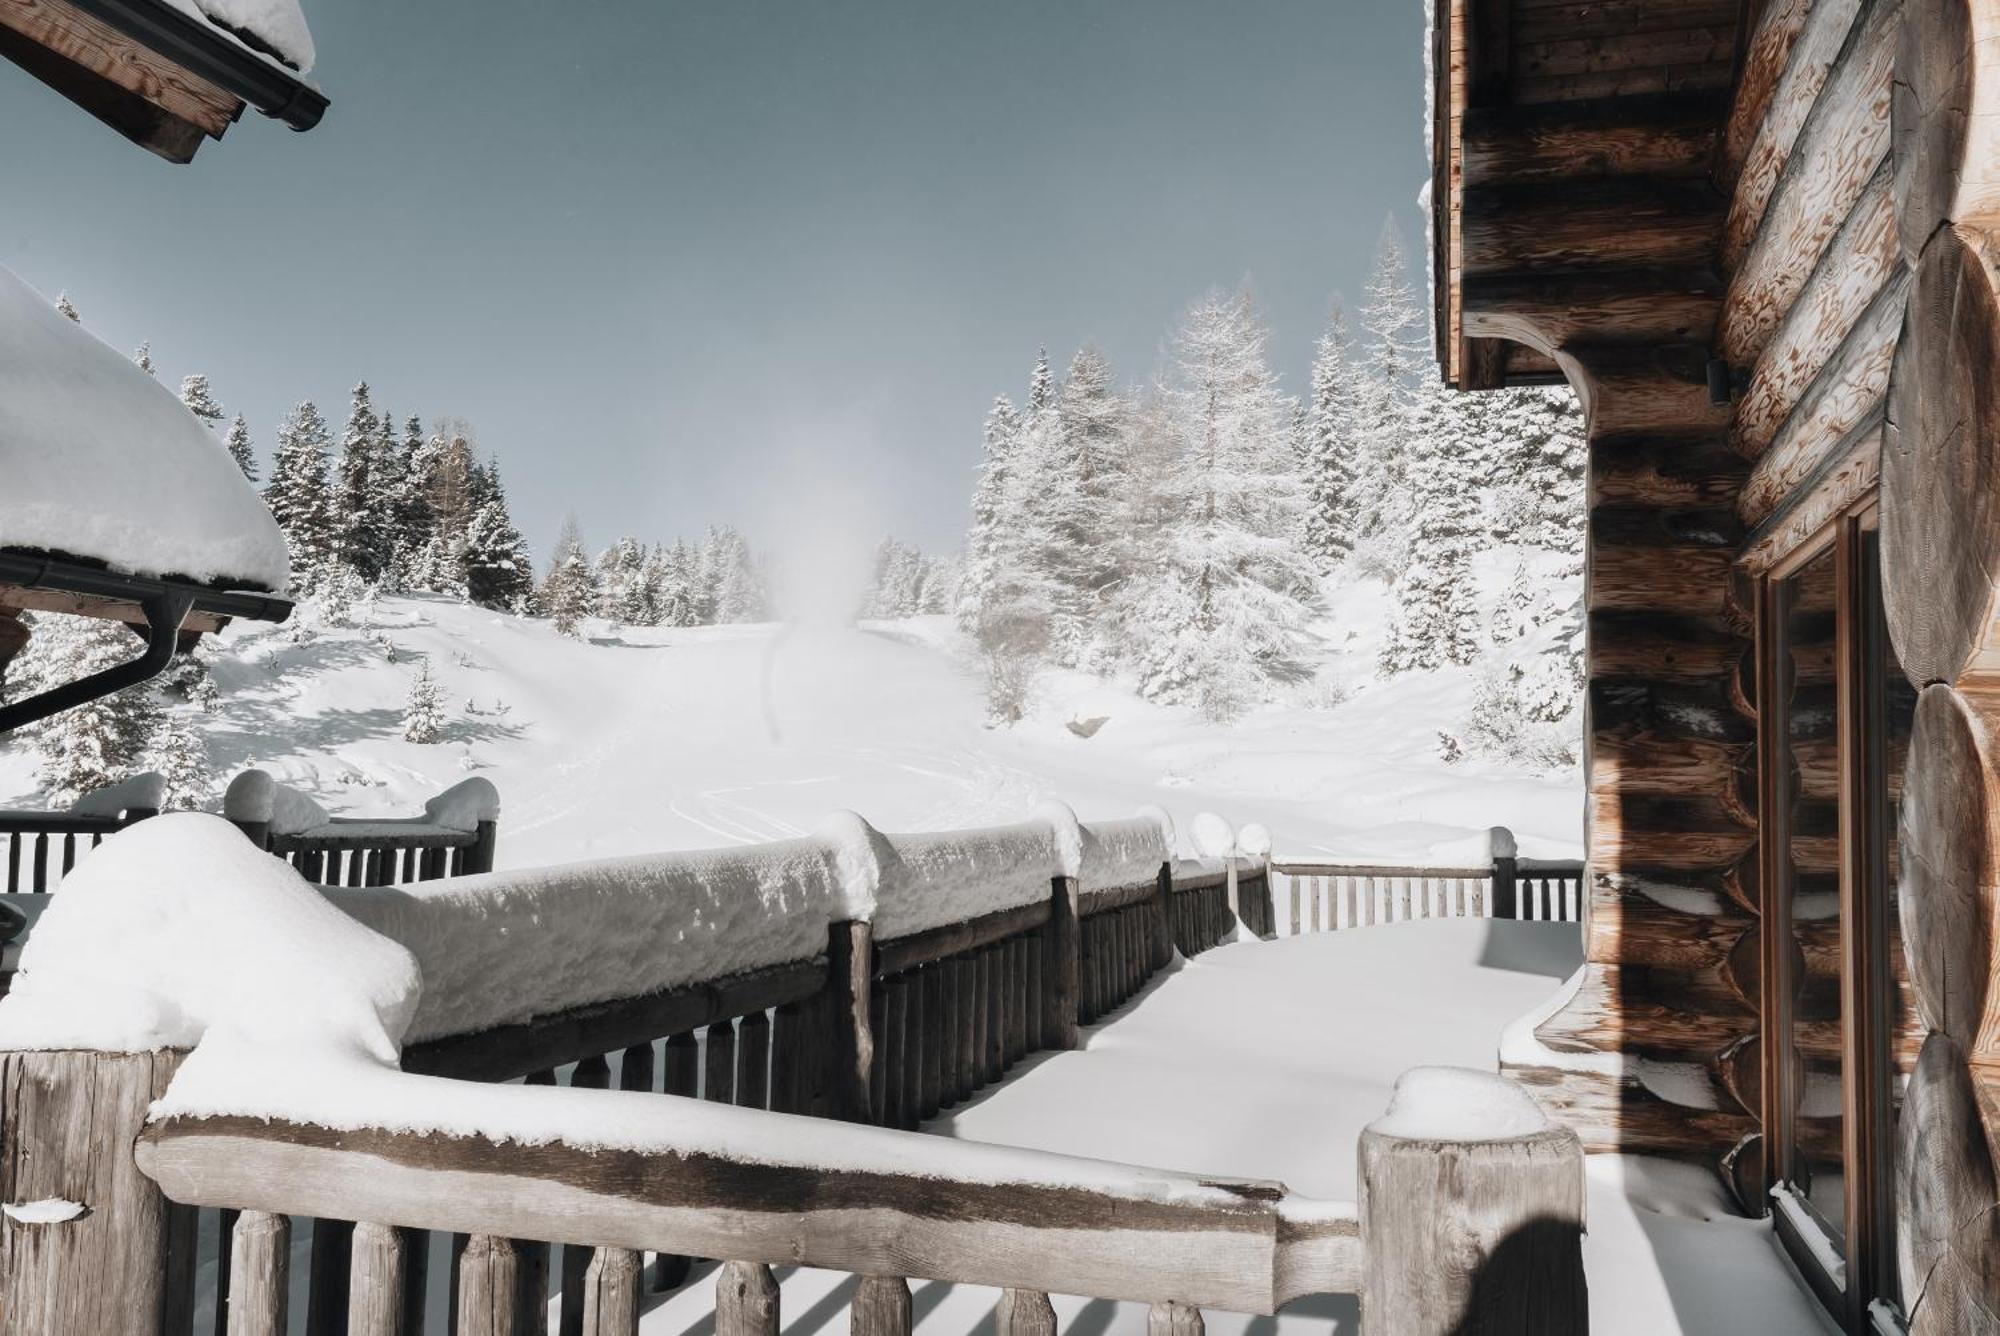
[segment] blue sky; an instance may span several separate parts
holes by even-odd
[[[466,418],[501,468],[539,558],[570,510],[594,545],[628,532],[651,541],[731,519],[774,546],[809,513],[835,511],[855,533],[892,532],[942,550],[961,532],[985,409],[997,392],[1020,395],[1037,346],[1060,361],[1091,340],[1132,380],[1151,376],[1173,318],[1207,287],[1249,282],[1272,324],[1275,363],[1295,391],[1331,299],[1356,292],[1386,213],[1420,251],[1421,5],[1415,0],[913,2],[306,0],[331,111],[304,136],[250,114],[183,169],[136,150],[13,67],[0,64],[1,262],[47,293],[68,289],[90,328],[123,349],[147,338],[164,379],[205,371],[228,410],[246,412],[261,450],[287,404],[312,396],[337,423],[357,378],[395,413]]]

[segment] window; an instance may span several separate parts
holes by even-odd
[[[1845,517],[1759,585],[1758,691],[1771,705],[1760,720],[1760,826],[1762,841],[1762,983],[1765,1164],[1781,1237],[1822,1300],[1851,1331],[1866,1331],[1871,1301],[1896,1302],[1892,1165],[1896,1113],[1913,1048],[1906,1018],[1894,901],[1896,804],[1916,697],[1895,659],[1882,617],[1878,541],[1872,511]]]

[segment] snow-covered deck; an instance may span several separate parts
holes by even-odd
[[[1177,964],[1106,1022],[1088,1029],[1081,1049],[1032,1057],[1009,1080],[926,1126],[945,1135],[1222,1175],[1276,1178],[1316,1198],[1353,1198],[1358,1132],[1385,1109],[1396,1077],[1415,1061],[1492,1068],[1502,1025],[1546,998],[1578,961],[1575,926],[1437,919],[1266,943],[1241,942]],[[1831,1331],[1787,1266],[1767,1225],[1731,1216],[1713,1176],[1698,1168],[1639,1157],[1592,1157],[1586,1254],[1594,1331],[1656,1336],[1752,1330],[1776,1336]],[[785,1336],[842,1332],[854,1279],[826,1272],[780,1271]],[[916,1329],[932,1336],[991,1335],[996,1292],[976,1287],[915,1283]],[[1300,1301],[1275,1319],[1210,1311],[1207,1329],[1213,1334],[1354,1333],[1358,1309],[1352,1296]],[[706,1268],[674,1295],[652,1297],[641,1328],[649,1336],[711,1336],[713,1279]],[[1146,1306],[1057,1296],[1054,1301],[1064,1336],[1136,1336],[1145,1330]]]

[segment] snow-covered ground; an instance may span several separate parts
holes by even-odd
[[[412,812],[430,795],[473,772],[492,778],[503,796],[501,866],[769,840],[810,831],[832,809],[856,810],[886,831],[985,826],[1026,816],[1044,798],[1063,798],[1087,819],[1124,815],[1147,803],[1166,806],[1182,829],[1201,810],[1270,826],[1281,852],[1448,860],[1481,850],[1487,825],[1514,827],[1527,855],[1573,856],[1580,837],[1581,794],[1577,773],[1525,774],[1482,759],[1447,766],[1437,754],[1437,730],[1459,724],[1474,689],[1472,669],[1375,679],[1373,629],[1382,619],[1380,587],[1362,584],[1338,593],[1326,624],[1327,660],[1319,680],[1342,683],[1349,695],[1334,708],[1274,704],[1224,727],[1083,674],[1047,674],[1031,717],[1009,730],[986,727],[978,670],[946,618],[919,618],[851,627],[771,624],[673,630],[593,625],[587,642],[558,637],[547,624],[426,597],[393,597],[355,607],[348,626],[232,626],[211,663],[220,703],[200,724],[219,783],[248,765],[263,766],[342,816]],[[451,716],[442,745],[402,741],[402,712],[419,662],[429,662]],[[0,806],[36,806],[32,756],[21,746],[0,749]],[[1067,725],[1103,718],[1088,739]]]

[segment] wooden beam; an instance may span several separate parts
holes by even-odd
[[[797,1159],[756,1162],[701,1153],[642,1152],[359,1129],[337,1131],[272,1120],[169,1119],[149,1127],[137,1147],[138,1165],[177,1201],[334,1218],[361,1217],[405,1227],[694,1255],[1128,1300],[1168,1300],[1265,1314],[1306,1293],[1353,1293],[1362,1276],[1359,1224],[1351,1205],[1300,1201],[1277,1185],[1131,1168],[1127,1183],[1113,1167],[1093,1165],[1093,1186],[1053,1186],[1081,1162],[1008,1149],[1009,1170],[991,1148],[923,1139],[929,1173],[827,1168]],[[935,1173],[939,1155],[966,1160],[962,1177]],[[917,1134],[853,1128],[849,1135],[896,1140]],[[744,1111],[742,1117],[779,1127],[785,1119]]]
[[[1464,246],[1463,271],[1466,275],[1554,271],[1596,266],[1617,267],[1663,266],[1693,268],[1704,266],[1712,253],[1722,201],[1706,185],[1667,178],[1609,178],[1553,191],[1539,185],[1490,187],[1467,191],[1463,209]]]
[[[136,603],[58,590],[25,587],[0,583],[0,613],[23,610],[55,613],[119,621],[135,628],[147,625],[144,612]],[[229,618],[201,611],[189,611],[182,624],[185,632],[199,633],[216,633],[228,624]]]
[[[1716,144],[1718,103],[1712,95],[1696,94],[1522,107],[1476,107],[1465,112],[1462,125],[1465,185],[1469,186],[1546,182],[1615,175],[1694,178],[1704,176]]]
[[[162,57],[107,24],[61,0],[0,0],[0,34],[0,52],[131,139],[174,162],[190,161],[203,136],[218,139],[242,111],[243,101]]]
[[[1770,107],[1788,67],[1788,59],[1813,9],[1820,8],[1807,0],[1768,0],[1759,7],[1753,31],[1746,45],[1728,120],[1722,134],[1715,174],[1718,184],[1733,191],[1755,138],[1761,133]]]

